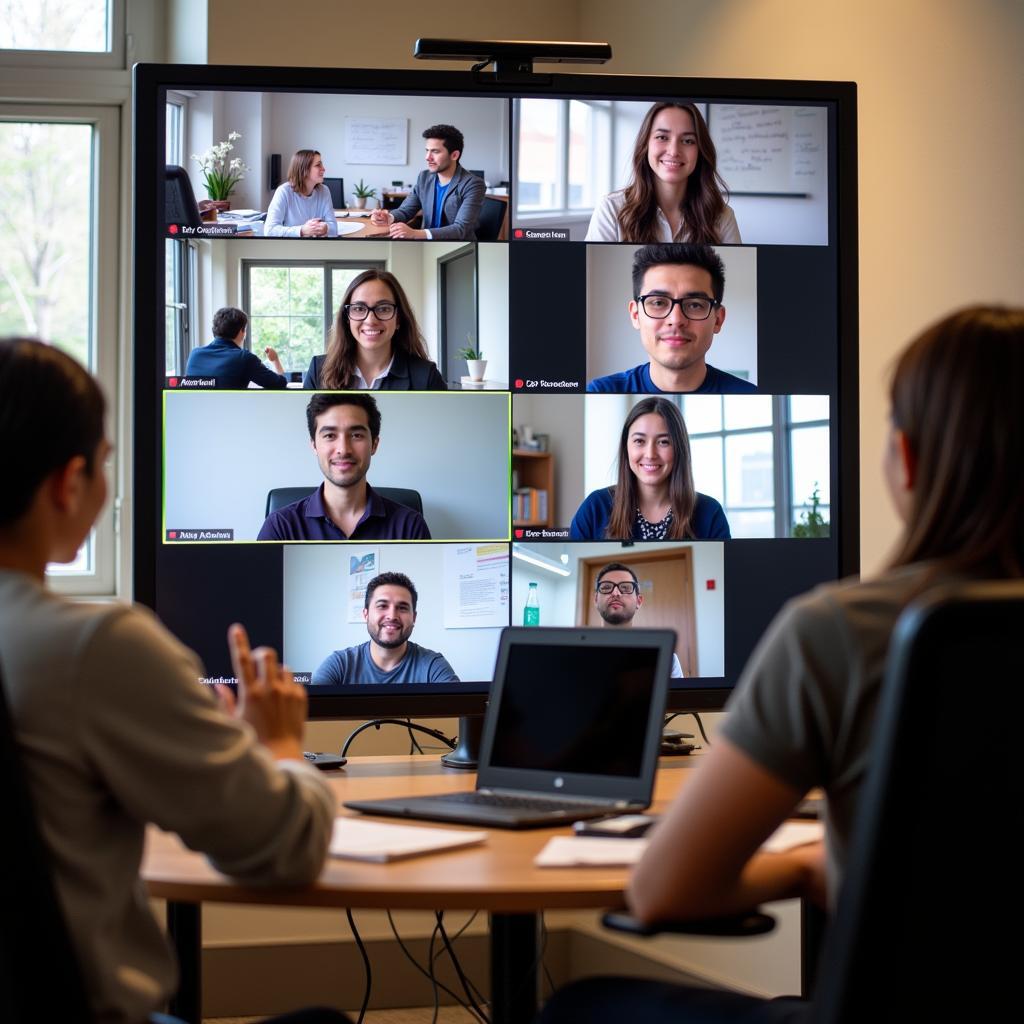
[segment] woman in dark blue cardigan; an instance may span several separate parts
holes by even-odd
[[[660,397],[648,397],[634,405],[626,419],[620,436],[617,485],[591,492],[579,508],[571,523],[570,538],[576,540],[603,540],[730,539],[729,525],[721,506],[715,499],[696,492],[693,483],[688,435],[681,412],[675,403]]]
[[[303,388],[323,390],[447,390],[447,386],[435,363],[430,360],[410,303],[397,278],[386,270],[370,269],[358,275],[348,287],[338,310],[326,354],[313,357],[303,379]]]

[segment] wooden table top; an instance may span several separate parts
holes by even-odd
[[[381,864],[329,858],[318,882],[301,888],[260,888],[236,884],[213,869],[202,855],[187,850],[176,836],[149,828],[141,874],[152,897],[189,902],[253,903],[294,906],[429,909],[481,909],[499,912],[531,912],[543,909],[611,907],[620,904],[628,868],[536,868],[532,861],[551,836],[570,833],[568,827],[517,831],[490,829],[484,845]],[[353,758],[342,771],[324,773],[339,799],[339,815],[358,816],[340,806],[343,800],[418,795],[473,789],[475,773],[443,768],[436,755]],[[663,810],[697,758],[666,758],[658,772],[653,811]],[[476,827],[434,823],[438,828]]]

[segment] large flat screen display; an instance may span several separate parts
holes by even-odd
[[[240,620],[308,684],[315,716],[475,712],[483,707],[503,626],[671,627],[677,633],[670,704],[678,708],[721,708],[759,635],[789,596],[858,569],[857,292],[855,93],[852,84],[534,74],[509,82],[494,74],[155,65],[135,69],[134,593],[203,658],[207,681],[231,678],[225,629]]]

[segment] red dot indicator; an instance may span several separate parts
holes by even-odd
[[[168,532],[168,537],[173,540],[177,538],[177,532],[173,530],[172,530]]]
[[[716,579],[706,579],[706,590],[712,591],[716,589]]]
[[[178,226],[175,224],[171,224],[168,228],[169,233],[173,235],[178,233]]]
[[[514,383],[516,389],[521,389],[524,385],[523,379],[517,378]]]
[[[178,378],[174,377],[170,377],[168,382],[169,386],[173,388],[178,385]]]
[[[523,233],[522,229],[516,229],[514,232],[514,237],[517,238],[521,238],[523,237]]]
[[[517,539],[521,539],[524,535],[524,531],[521,529],[516,529],[515,531],[515,535]]]

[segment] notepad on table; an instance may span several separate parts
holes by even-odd
[[[383,862],[480,844],[486,840],[487,832],[482,830],[471,831],[387,824],[349,817],[335,818],[329,852],[334,857],[385,863]]]
[[[639,860],[647,846],[647,839],[626,839],[614,837],[558,836],[551,838],[533,860],[536,867],[631,866]]]

